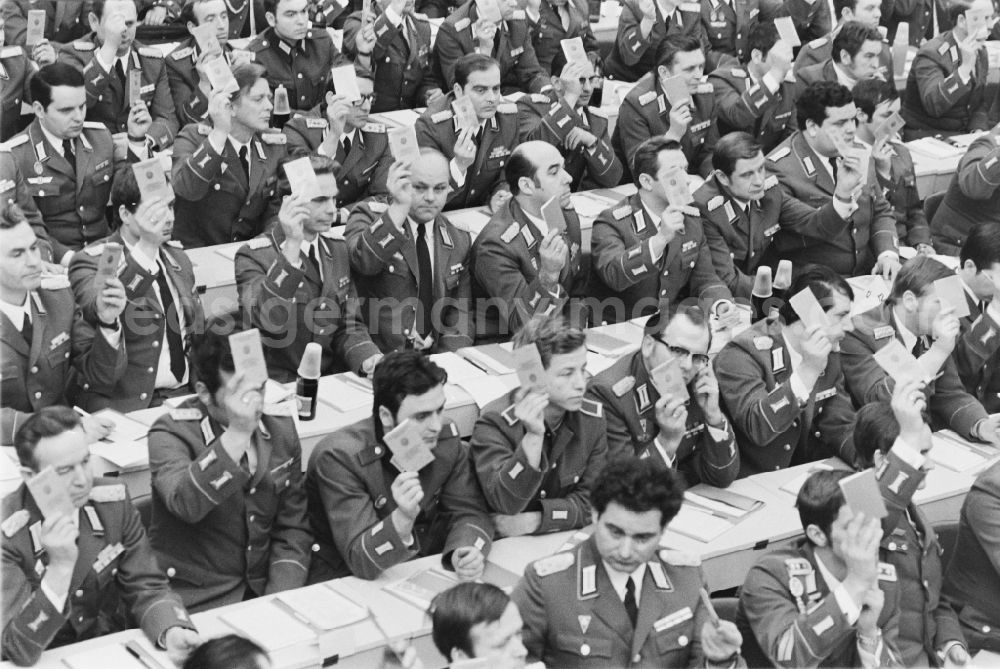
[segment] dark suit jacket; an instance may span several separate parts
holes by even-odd
[[[830,34],[803,44],[798,53],[794,63],[793,72],[797,74],[804,68],[830,61],[832,54],[832,45],[838,29]],[[883,41],[882,51],[879,58],[879,72],[888,82],[894,79],[894,69],[891,45],[887,42]]]

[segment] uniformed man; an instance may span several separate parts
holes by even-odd
[[[92,3],[75,0],[7,0],[0,4],[0,17],[4,19],[3,30],[7,44],[24,46],[27,35],[27,19],[29,10],[42,10],[46,12],[44,28],[44,43],[66,44],[83,36],[88,30],[88,13]]]
[[[918,370],[913,371],[927,382],[925,390],[932,427],[936,429],[950,428],[965,438],[1000,445],[1000,415],[989,416],[981,403],[965,391],[951,355],[960,334],[960,324],[953,308],[943,305],[933,286],[934,281],[954,275],[952,271],[932,258],[917,256],[906,263],[896,278],[886,302],[854,317],[854,327],[843,342],[842,359],[847,387],[858,405],[889,398],[896,381],[875,360],[871,355],[895,339],[917,359]]]
[[[459,583],[434,597],[430,611],[433,641],[440,653],[449,661],[455,663],[475,658],[485,662],[493,669],[525,669],[526,649],[522,640],[523,622],[516,605],[502,589],[491,583]]]
[[[908,76],[901,113],[906,122],[904,137],[906,141],[921,137],[938,135],[948,136],[989,129],[988,111],[993,101],[987,94],[988,55],[984,45],[995,15],[995,10],[991,0],[950,0],[950,13],[954,21],[954,29],[936,35],[918,50]]]
[[[800,130],[784,141],[768,155],[768,170],[776,175],[784,193],[817,208],[832,200],[845,223],[822,240],[810,239],[793,232],[780,232],[775,241],[775,252],[799,265],[814,262],[824,264],[846,277],[866,274],[873,270],[890,280],[899,267],[895,222],[889,206],[876,182],[870,165],[861,165],[854,141],[857,111],[848,88],[832,81],[813,83],[797,101],[797,119]]]
[[[604,404],[608,430],[609,459],[634,457],[648,458],[660,469],[675,469],[681,472],[688,486],[703,483],[717,487],[727,487],[739,473],[739,457],[732,429],[720,409],[718,384],[708,358],[712,337],[708,319],[697,306],[681,306],[669,313],[658,312],[647,320],[640,350],[619,360],[612,367],[591,378],[587,396]],[[662,365],[673,365],[681,374],[686,391],[683,395],[663,394],[653,381],[651,371]]]
[[[480,54],[492,57],[499,65],[503,93],[523,92],[538,93],[549,84],[547,72],[541,68],[535,53],[528,24],[523,10],[515,10],[513,3],[499,1],[502,19],[498,24],[480,15],[476,0],[467,0],[444,20],[434,41],[434,50],[439,70],[437,78],[449,89],[459,82],[456,70],[457,62],[463,55]]]
[[[608,77],[622,81],[634,82],[656,69],[662,63],[659,53],[661,43],[669,37],[687,37],[698,43],[698,49],[708,51],[708,40],[701,22],[701,5],[696,2],[678,2],[674,0],[623,0],[615,42],[606,60],[604,71]]]
[[[545,141],[559,148],[566,162],[565,168],[572,178],[571,187],[572,191],[618,186],[623,173],[623,166],[611,147],[608,117],[601,109],[589,106],[597,77],[590,77],[579,63],[568,64],[563,53],[559,51],[552,58],[552,85],[547,94],[523,94],[518,98],[520,134],[523,139]]]
[[[741,63],[746,63],[750,56],[748,40],[750,30],[758,23],[760,11],[759,0],[737,0],[730,2],[723,0],[709,0],[700,4],[701,23],[710,48],[707,54],[708,72],[724,64],[731,64],[734,59]]]
[[[520,143],[511,155],[506,171],[507,184],[514,195],[493,216],[474,241],[472,252],[473,289],[476,300],[476,335],[483,340],[505,339],[533,314],[550,314],[560,312],[569,305],[570,298],[583,295],[588,274],[583,258],[579,218],[572,206],[569,174],[565,171],[562,157],[554,146],[540,141]],[[541,208],[558,201],[563,221],[553,220]]]
[[[979,222],[1000,222],[1000,139],[997,134],[1000,128],[994,127],[991,131],[981,135],[972,142],[961,160],[938,208],[931,222],[931,237],[934,248],[942,254],[957,255],[966,242],[972,228]]]
[[[45,649],[121,631],[139,625],[151,643],[167,651],[171,660],[179,663],[202,641],[181,603],[157,565],[138,512],[132,504],[125,485],[106,478],[95,481],[90,469],[90,440],[77,413],[65,406],[51,406],[40,410],[20,427],[14,443],[26,482],[42,471],[54,474],[53,485],[64,488],[73,509],[46,516],[24,483],[2,500],[3,637],[3,657],[20,666],[34,665]]]
[[[962,279],[970,315],[961,319],[961,334],[957,341],[953,355],[958,373],[966,390],[982,403],[988,413],[1000,412],[1000,376],[997,372],[998,352],[1000,348],[1000,302],[995,299],[1000,290],[1000,222],[984,222],[973,227],[961,251],[958,274]]]
[[[862,667],[903,666],[898,648],[898,625],[900,620],[898,575],[892,564],[880,562],[878,549],[882,534],[877,518],[868,518],[862,513],[853,513],[845,501],[839,483],[849,473],[840,470],[815,472],[808,477],[798,494],[796,504],[806,536],[796,546],[767,553],[751,568],[741,589],[737,623],[748,645],[748,661],[759,659],[782,668],[807,666]]]
[[[713,157],[714,173],[694,194],[695,203],[701,215],[701,223],[717,276],[737,299],[751,300],[756,272],[761,265],[773,265],[778,260],[772,250],[772,242],[780,230],[794,231],[809,238],[824,239],[844,225],[849,210],[832,199],[816,208],[786,194],[779,184],[776,175],[767,175],[764,156],[759,143],[747,133],[737,132],[721,137]]]
[[[351,266],[372,338],[383,352],[412,347],[431,352],[453,351],[472,345],[475,332],[470,259],[471,241],[469,233],[453,225],[441,212],[448,194],[448,161],[434,149],[422,148],[420,161],[411,165],[396,163],[390,170],[388,203],[372,200],[360,203],[353,210],[346,230]]]
[[[537,2],[526,2],[525,10],[531,31],[532,42],[541,71],[556,73],[562,71],[553,68],[552,64],[555,58],[562,53],[561,41],[566,39],[581,38],[589,58],[593,64],[598,65],[602,61],[597,40],[591,27],[588,3],[577,0],[537,0]]]
[[[65,273],[65,269],[59,269],[60,263],[63,259],[68,264],[73,252],[57,252],[48,232],[47,226],[40,213],[16,161],[6,144],[0,144],[0,201],[4,204],[17,204],[42,243],[42,261],[52,266],[48,268],[54,273]]]
[[[854,460],[854,449],[850,433],[854,412],[844,386],[839,353],[835,350],[852,326],[850,315],[853,292],[847,282],[825,266],[808,265],[800,268],[786,294],[794,295],[803,290],[809,289],[824,308],[829,323],[825,328],[814,325],[807,328],[788,302],[782,303],[778,319],[761,319],[726,345],[718,354],[714,362],[724,408],[735,430],[741,460],[740,477],[839,455],[846,463]]]
[[[285,196],[275,229],[252,240],[238,250],[235,260],[235,273],[241,308],[252,324],[264,333],[264,347],[270,376],[281,383],[297,378],[297,369],[307,344],[316,341],[323,347],[322,372],[326,374],[347,370],[370,375],[381,354],[371,339],[358,311],[357,293],[352,281],[347,245],[343,239],[328,234],[337,215],[335,165],[329,158],[317,156],[309,159],[317,176],[318,191],[309,201],[300,195]]]
[[[634,156],[633,175],[638,192],[599,214],[593,225],[591,242],[594,273],[608,293],[619,300],[621,309],[606,310],[600,321],[619,322],[650,314],[658,309],[665,310],[667,303],[688,298],[699,300],[717,316],[724,311],[720,303],[731,305],[732,295],[717,275],[696,209],[672,202],[666,186],[668,180],[685,176],[687,162],[679,142],[655,136],[640,145]]]
[[[446,206],[447,210],[486,205],[495,213],[510,196],[510,192],[503,179],[504,168],[518,142],[517,104],[500,102],[500,70],[497,60],[481,54],[469,54],[458,59],[454,69],[454,84],[451,93],[428,108],[415,123],[419,146],[435,148],[449,158],[452,192]],[[477,129],[466,128],[460,131],[449,105],[456,96],[467,96],[472,102],[480,123]]]
[[[923,208],[922,200],[916,186],[916,179],[913,160],[909,150],[895,133],[884,142],[879,142],[880,150],[874,150],[877,134],[886,121],[900,110],[899,94],[894,84],[880,79],[867,79],[857,83],[852,90],[852,97],[858,110],[855,143],[871,148],[878,181],[896,219],[897,239],[927,256],[936,252],[931,241],[931,233]]]
[[[773,21],[776,17],[787,16],[791,18],[801,41],[805,42],[822,37],[830,32],[835,24],[833,0],[818,2],[814,0],[762,0],[760,4],[761,12],[759,16],[759,21]]]
[[[132,170],[124,170],[115,181],[110,202],[116,217],[117,229],[109,237],[78,252],[71,261],[69,277],[78,303],[86,316],[93,319],[97,294],[103,289],[98,274],[99,261],[107,243],[123,245],[123,265],[118,271],[118,278],[124,286],[127,305],[123,314],[123,341],[128,363],[113,388],[91,389],[86,386],[77,401],[85,410],[92,411],[109,406],[123,413],[160,405],[166,398],[188,394],[191,372],[187,354],[190,337],[204,326],[204,315],[191,263],[178,241],[170,241],[173,227],[173,197],[168,201],[141,193]]]
[[[262,32],[268,25],[266,20],[263,0],[244,0],[238,4],[226,2],[229,25],[229,38],[233,39],[240,38],[251,38]]]
[[[444,419],[446,372],[417,351],[390,352],[373,373],[374,415],[324,438],[311,454],[306,478],[313,531],[318,547],[312,558],[310,582],[319,582],[351,574],[371,580],[389,567],[417,557],[440,554],[442,567],[454,571],[461,581],[480,579],[492,543],[493,525],[456,425]],[[424,465],[398,462],[392,446],[399,442],[384,440],[385,435],[405,422],[410,435],[419,435],[421,446],[432,455]]]
[[[333,43],[329,34],[325,29],[309,27],[307,0],[264,0],[264,8],[269,27],[252,39],[247,48],[254,56],[254,61],[265,68],[267,80],[272,90],[280,86],[285,88],[291,110],[310,111],[320,104],[330,77],[330,68],[349,64],[348,60]]]
[[[377,113],[426,106],[442,94],[442,83],[437,80],[437,69],[432,60],[431,26],[425,15],[414,13],[414,0],[381,0],[378,4],[382,10],[377,17],[369,17],[367,24],[361,11],[352,13],[344,23],[344,52],[370,72],[374,81],[374,98],[371,104],[372,111]]]
[[[112,137],[101,123],[84,122],[85,95],[83,74],[68,65],[57,63],[43,67],[32,77],[30,86],[36,120],[5,144],[21,173],[25,176],[29,190],[49,232],[55,261],[68,264],[68,256],[89,242],[103,238],[109,231],[105,211],[113,177],[121,162],[115,159]]]
[[[781,39],[773,23],[756,23],[750,30],[748,40],[749,59],[745,67],[720,67],[709,74],[709,81],[713,87],[717,126],[720,136],[736,131],[743,131],[755,137],[767,153],[796,129],[794,81],[790,74],[792,47]]]
[[[321,117],[296,114],[281,130],[288,139],[287,145],[288,153],[293,156],[320,154],[334,159],[339,166],[337,179],[338,197],[341,202],[351,204],[368,198],[386,194],[386,181],[392,161],[385,124],[368,121],[371,107],[373,82],[368,76],[358,76],[357,81],[362,100],[350,101],[328,89],[320,107]]]
[[[157,48],[145,46],[135,41],[137,16],[135,0],[92,0],[92,9],[88,16],[93,33],[60,48],[59,59],[84,72],[88,121],[103,123],[111,133],[126,132],[132,151],[140,158],[146,158],[153,151],[162,150],[172,145],[178,126],[162,51]],[[138,93],[132,92],[132,81],[137,75],[140,85]],[[132,95],[138,97],[133,104]]]
[[[856,21],[851,21],[842,25],[832,39],[831,56],[823,61],[796,69],[795,76],[797,82],[796,97],[803,95],[812,83],[821,81],[836,82],[851,90],[857,82],[870,78],[883,76],[880,72],[880,56],[885,46],[881,34],[875,27]]]
[[[176,196],[174,237],[190,248],[250,239],[260,233],[277,212],[277,167],[286,154],[284,134],[267,132],[272,106],[263,67],[253,63],[241,63],[232,69],[240,90],[231,99],[221,92],[212,96],[208,113],[213,125],[191,124],[182,129],[173,152],[172,182]],[[205,212],[212,212],[212,216],[206,220]]]
[[[594,534],[576,548],[538,560],[528,567],[512,596],[524,620],[524,641],[531,657],[541,659],[548,668],[609,667],[706,667],[745,666],[740,653],[742,638],[734,623],[723,619],[714,624],[701,596],[708,588],[697,557],[679,555],[674,551],[658,551],[663,532],[677,514],[683,501],[683,486],[672,473],[659,471],[651,462],[632,458],[608,464],[592,486]]]
[[[833,42],[843,26],[854,21],[878,29],[882,15],[881,0],[835,0],[834,4],[838,14],[836,27],[827,35],[802,45],[795,59],[793,71],[797,74],[803,68],[822,63],[832,58],[835,53]],[[880,32],[881,51],[878,60],[878,74],[888,81],[894,81],[894,73],[891,48],[888,42],[884,41]],[[840,62],[839,54],[834,60]]]
[[[31,60],[23,47],[15,45],[4,46],[4,34],[0,31],[0,78],[4,79],[0,94],[0,141],[7,141],[24,127],[22,120],[22,104],[30,101],[29,80],[38,66]],[[0,12],[0,29],[5,25]]]
[[[691,36],[679,36],[665,39],[658,48],[657,67],[637,83],[623,100],[612,138],[612,144],[622,163],[630,169],[638,146],[647,139],[660,135],[681,143],[691,171],[706,178],[711,170],[711,158],[718,135],[712,85],[703,81],[705,55],[699,42]],[[682,77],[687,85],[688,99],[674,103],[665,94],[665,82],[676,75]]]
[[[211,326],[194,342],[192,354],[197,397],[186,401],[157,420],[148,433],[152,494],[151,542],[172,586],[192,611],[199,611],[305,585],[309,568],[311,539],[307,514],[299,439],[291,417],[263,414],[263,385],[235,370],[227,338]]]
[[[533,345],[537,347],[545,373],[537,388],[516,390],[486,407],[476,423],[471,441],[471,456],[498,534],[505,537],[553,532],[582,527],[590,522],[589,490],[605,463],[607,452],[606,425],[601,404],[584,398],[586,387],[586,361],[585,334],[580,330],[568,327],[559,315],[537,315],[527,322],[514,337],[514,347]]]
[[[909,45],[918,48],[930,40],[954,27],[952,16],[949,10],[952,3],[947,0],[894,0],[883,8],[883,24],[887,26],[887,40],[891,43],[895,41],[899,25],[903,23],[908,24]]]

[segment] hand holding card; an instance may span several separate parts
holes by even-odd
[[[417,141],[415,130],[415,126],[409,125],[388,130],[387,135],[392,156],[395,161],[412,165],[420,161],[420,150]]]
[[[775,18],[773,21],[775,27],[781,40],[785,42],[793,48],[802,45],[801,40],[795,27],[793,19],[789,16]]]
[[[555,196],[547,201],[541,208],[542,217],[549,229],[554,230],[560,234],[566,233],[567,225],[561,204],[559,196]]]
[[[477,132],[479,125],[479,120],[473,101],[468,97],[464,95],[455,99],[451,104],[455,116],[456,130],[461,132],[467,129],[471,129]]]
[[[546,375],[537,346],[533,343],[513,349],[512,353],[516,372],[522,388],[532,390],[544,390]]]
[[[235,333],[229,336],[229,342],[234,368],[243,372],[247,382],[255,386],[262,386],[267,380],[268,374],[259,330],[257,328]]]
[[[807,287],[789,299],[791,306],[802,322],[806,329],[810,329],[814,327],[818,327],[824,330],[829,326],[829,319],[811,289]]]
[[[67,484],[51,466],[44,469],[26,482],[27,487],[40,511],[45,519],[61,515],[71,516],[76,513],[76,508],[72,501]]]
[[[475,4],[479,18],[484,19],[495,24],[499,24],[503,19],[502,12],[497,0],[476,0]]]
[[[586,51],[581,36],[569,39],[564,39],[560,41],[561,46],[566,59],[567,63],[578,63],[583,67],[584,77],[593,77],[595,73],[593,65]]]
[[[867,519],[875,518],[880,519],[886,517],[888,513],[877,482],[874,469],[868,469],[842,479],[838,482],[848,506],[854,514],[863,513]]]
[[[170,186],[167,181],[166,174],[160,159],[155,156],[146,160],[131,164],[137,184],[144,201],[159,198],[168,204],[174,197]]]
[[[661,180],[670,205],[680,208],[691,204],[695,201],[688,185],[688,176],[681,168],[677,167],[668,171]]]
[[[142,91],[142,70],[135,68],[131,68],[128,73],[129,77],[128,93],[129,99],[129,105],[133,106],[142,101],[141,93]]]
[[[662,87],[665,95],[671,107],[676,107],[687,104],[691,104],[692,100],[686,80],[683,75],[675,75],[662,81]]]
[[[348,102],[360,101],[362,97],[353,65],[344,66],[331,68],[331,80],[337,95],[346,98]]]
[[[29,49],[30,54],[30,48],[44,41],[44,35],[46,20],[46,12],[44,9],[28,10],[26,30],[25,44]]]
[[[121,263],[123,255],[123,246],[115,242],[108,242],[104,244],[101,256],[98,262],[97,272],[95,276],[95,286],[99,291],[102,290],[109,279],[117,277],[119,267]]]
[[[660,396],[670,398],[686,398],[690,397],[680,366],[676,358],[672,358],[659,365],[650,371],[650,379]]]
[[[883,140],[890,141],[897,136],[897,133],[905,126],[905,121],[898,112],[894,112],[891,116],[886,119],[875,129],[874,138],[876,143]]]
[[[424,444],[420,425],[412,420],[406,419],[383,437],[383,441],[393,454],[391,463],[402,472],[409,471],[418,471],[434,460],[434,453]]]
[[[206,23],[194,27],[190,29],[191,34],[195,37],[200,53],[222,53],[222,49],[216,34],[215,23]]]

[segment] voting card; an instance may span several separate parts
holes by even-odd
[[[564,214],[563,209],[560,203],[560,197],[556,196],[548,200],[541,208],[542,217],[549,229],[554,230],[560,234],[565,233],[567,226]]]
[[[344,30],[331,28],[327,27],[326,30],[330,37],[338,52],[343,52]]]
[[[775,18],[773,22],[780,38],[792,47],[796,47],[801,46],[801,41],[799,37],[792,18],[787,16]]]
[[[166,203],[171,202],[172,194],[162,162],[159,158],[155,156],[146,160],[131,164],[139,190],[144,199],[160,198]]]
[[[873,358],[878,365],[898,383],[902,383],[911,379],[922,378],[923,372],[918,362],[911,352],[906,349],[897,339],[893,339],[874,354]]]
[[[420,161],[420,152],[415,131],[415,126],[410,125],[389,129],[387,135],[391,153],[395,161],[412,165]]]
[[[661,397],[674,398],[689,398],[689,393],[677,358],[672,358],[650,370],[650,379]]]
[[[337,96],[343,96],[349,102],[360,101],[362,97],[353,64],[345,66],[330,68],[331,78]]]
[[[478,130],[479,124],[479,118],[472,100],[468,97],[464,95],[455,99],[451,104],[452,109],[455,117],[456,128],[460,133],[466,129]]]
[[[880,519],[886,517],[888,513],[877,482],[874,469],[868,469],[842,479],[838,482],[848,506],[854,514],[863,513],[867,519],[875,518]]]
[[[98,261],[97,272],[95,278],[95,286],[98,290],[102,290],[108,280],[117,276],[119,267],[123,256],[123,246],[116,242],[108,242],[104,244],[101,255]]]
[[[909,24],[901,21],[897,26],[897,28],[893,43],[895,45],[909,45]]]
[[[362,7],[362,25],[364,25],[375,20],[372,7],[372,0],[363,0]]]
[[[478,15],[480,19],[485,19],[491,23],[498,24],[503,20],[502,12],[499,4],[497,0],[476,0],[476,6]]]
[[[284,163],[283,168],[290,185],[292,193],[306,199],[311,200],[319,195],[319,189],[317,177],[308,156],[300,158]]]
[[[806,329],[817,327],[824,329],[829,326],[829,321],[822,306],[816,298],[811,288],[807,287],[798,293],[790,298],[789,302],[796,313],[799,317]]]
[[[670,205],[677,207],[684,207],[693,203],[694,199],[689,187],[688,180],[688,175],[680,167],[675,167],[667,172],[662,179],[662,183]]]
[[[142,101],[142,70],[135,68],[130,68],[128,74],[128,93],[129,105],[132,106]]]
[[[872,153],[872,148],[869,146],[851,146],[847,151],[847,155],[856,158],[857,164],[862,174],[867,174],[870,168]]]
[[[392,464],[402,472],[409,471],[418,471],[434,460],[434,454],[424,443],[420,424],[410,419],[406,419],[382,437],[383,441],[393,454]]]
[[[890,141],[896,137],[898,132],[902,129],[905,124],[904,120],[898,112],[894,112],[891,116],[886,119],[875,129],[874,136],[875,142],[886,140]]]
[[[46,14],[45,10],[29,10],[27,18],[25,43],[27,47],[32,47],[44,41],[44,34],[46,19]]]
[[[564,39],[560,41],[561,46],[566,59],[567,63],[579,63],[583,68],[583,77],[594,77],[594,68],[586,51],[581,36],[569,39]]]
[[[234,369],[243,372],[250,383],[256,386],[265,384],[268,376],[259,329],[254,328],[229,335],[229,340]]]
[[[222,49],[216,34],[215,23],[207,23],[190,28],[190,31],[195,38],[198,48],[201,53],[222,53]]]
[[[321,13],[326,19],[325,23],[328,25],[347,8],[348,4],[347,0],[326,0],[322,3]]]
[[[32,478],[28,480],[26,484],[41,513],[46,519],[60,515],[66,515],[72,517],[76,510],[69,493],[67,483],[56,472],[51,466],[44,469]]]
[[[692,101],[686,80],[683,75],[676,75],[662,80],[662,87],[665,95],[671,107],[672,108],[691,103]]]
[[[236,93],[239,89],[239,85],[235,78],[229,65],[223,56],[219,56],[214,58],[204,61],[202,66],[206,76],[213,91],[217,91],[229,94]]]
[[[533,343],[512,349],[514,365],[521,387],[525,389],[543,389],[546,381],[546,374],[537,346]]]
[[[934,290],[941,303],[942,308],[952,307],[954,310],[954,315],[959,318],[964,318],[970,316],[970,311],[962,279],[957,275],[947,277],[934,281]]]

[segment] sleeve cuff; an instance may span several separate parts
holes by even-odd
[[[449,163],[451,177],[459,188],[463,187],[465,185],[466,175],[462,173],[454,159],[452,159]]]
[[[854,625],[860,616],[861,609],[854,601],[845,588],[842,583],[838,583],[833,589],[832,592],[836,600],[839,607],[844,614],[849,625]]]
[[[706,423],[705,426],[710,436],[714,441],[719,442],[728,441],[730,437],[728,421],[724,417],[723,422],[723,426],[720,428],[714,427]]]
[[[676,454],[672,456],[668,454],[660,439],[658,434],[654,439],[654,443],[660,454],[664,459],[668,467],[674,468],[676,461]]]
[[[793,392],[800,403],[805,403],[809,401],[810,395],[810,390],[806,388],[805,384],[796,372],[793,372],[789,379],[790,386]]]
[[[762,82],[772,94],[776,93],[780,87],[780,83],[768,72],[762,77]]]
[[[852,202],[848,203],[843,201],[834,196],[832,200],[834,209],[841,218],[845,220],[849,219],[855,212],[858,208],[857,202]]]

